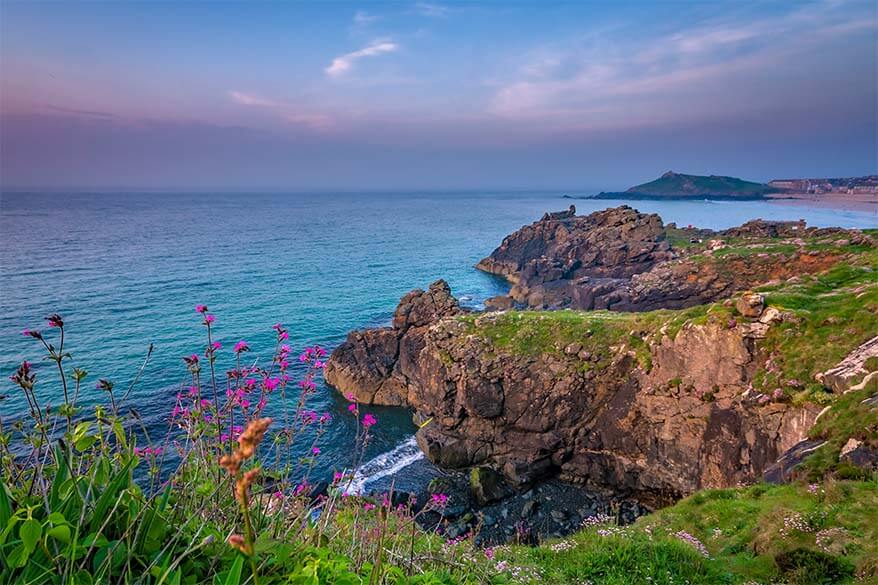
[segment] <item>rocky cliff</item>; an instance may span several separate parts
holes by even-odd
[[[508,278],[513,286],[508,296],[491,299],[487,306],[504,310],[516,306],[541,309],[573,308],[642,311],[663,308],[684,308],[728,297],[735,293],[768,282],[821,271],[837,262],[843,249],[807,247],[807,239],[828,231],[805,227],[804,222],[767,222],[758,220],[721,232],[665,226],[658,216],[642,214],[627,206],[596,212],[586,216],[576,216],[572,205],[568,212],[544,215],[540,220],[508,236],[492,254],[478,263],[476,268]],[[860,242],[865,236],[851,232],[848,244]],[[748,254],[734,254],[735,247],[750,250]],[[769,242],[773,250],[760,250]]]
[[[516,311],[469,313],[460,308],[444,280],[404,296],[390,327],[353,333],[332,354],[324,375],[330,384],[363,403],[410,406],[421,424],[417,441],[431,460],[450,469],[483,465],[499,470],[512,485],[522,485],[548,475],[634,495],[657,506],[702,488],[721,487],[755,480],[788,449],[805,438],[819,410],[823,386],[810,381],[878,330],[878,284],[874,276],[875,244],[868,235],[840,230],[807,230],[800,224],[751,223],[719,234],[664,226],[660,219],[624,207],[577,219],[572,210],[550,215],[512,235],[481,265],[520,283],[552,265],[568,267],[551,273],[569,284],[568,294],[598,279],[626,300],[625,304],[595,303],[611,294],[592,294],[586,306],[608,306],[628,311]],[[750,292],[729,298],[743,284],[770,281],[768,296]],[[850,320],[844,336],[830,334],[839,322],[832,310]],[[563,296],[557,288],[559,304],[577,305],[575,295]],[[636,308],[691,307],[630,313]],[[830,270],[818,279],[807,273]],[[725,296],[724,302],[700,303]]]
[[[325,374],[328,382],[362,402],[410,406],[420,421],[431,420],[418,434],[419,445],[433,462],[452,469],[484,464],[499,469],[513,485],[521,485],[554,473],[568,480],[635,494],[655,504],[666,503],[701,488],[727,486],[757,478],[785,449],[803,439],[818,409],[790,407],[782,402],[760,401],[761,394],[747,393],[760,359],[756,342],[771,324],[755,320],[729,328],[725,318],[683,327],[673,337],[653,330],[650,324],[563,312],[518,316],[514,313],[440,317],[428,325],[406,327],[402,318],[391,328],[355,333],[333,353]],[[436,306],[455,307],[444,281],[407,296],[407,305]],[[535,337],[549,333],[548,347],[517,346],[502,337],[508,329],[535,330]]]

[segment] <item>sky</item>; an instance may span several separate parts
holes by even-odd
[[[656,177],[666,171],[737,176],[753,180],[793,177],[849,176],[878,173],[878,14],[877,0],[707,1],[690,0],[579,2],[231,2],[36,1],[4,0],[0,2],[0,186],[4,189],[358,190],[519,189],[618,190]]]

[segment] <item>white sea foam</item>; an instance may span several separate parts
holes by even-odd
[[[423,453],[417,444],[416,440],[414,435],[390,451],[381,454],[362,465],[353,478],[345,491],[350,494],[362,494],[368,484],[385,477],[394,474],[424,457]]]

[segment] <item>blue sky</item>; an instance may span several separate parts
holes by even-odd
[[[684,172],[727,174],[762,180],[784,176],[843,176],[877,172],[876,65],[878,22],[875,0],[588,2],[377,3],[213,2],[27,2],[7,0],[0,4],[0,171],[3,188],[349,189],[554,188],[583,190],[627,187],[671,169]]]

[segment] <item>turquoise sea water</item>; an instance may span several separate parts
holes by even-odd
[[[203,328],[193,306],[204,302],[217,317],[216,336],[224,344],[219,370],[231,365],[231,346],[240,339],[248,340],[256,355],[270,358],[274,322],[287,324],[293,349],[316,343],[332,348],[350,329],[387,324],[400,296],[413,288],[424,288],[436,278],[445,278],[465,304],[477,307],[484,298],[506,291],[505,283],[472,267],[498,245],[506,234],[537,219],[545,211],[563,209],[574,202],[580,214],[620,204],[614,201],[567,201],[558,193],[493,193],[393,193],[233,194],[141,193],[66,194],[3,193],[0,199],[0,393],[10,397],[0,403],[4,420],[23,414],[25,405],[7,378],[23,358],[37,362],[43,399],[58,404],[60,391],[34,340],[21,336],[22,328],[45,328],[43,317],[55,311],[64,316],[75,363],[89,371],[85,401],[100,399],[93,384],[100,376],[125,389],[135,376],[151,342],[156,349],[129,401],[157,429],[161,429],[186,372],[180,357],[203,350]],[[759,216],[768,219],[804,219],[817,226],[878,227],[875,213],[843,211],[761,202],[670,202],[638,201],[630,204],[644,212],[659,212],[665,221],[722,229]],[[414,430],[408,414],[400,409],[372,409],[379,418],[368,474],[388,477],[405,463],[418,459],[418,452],[408,440]],[[312,408],[336,415],[331,430],[325,437],[322,473],[349,458],[353,426],[338,395],[321,386]]]

